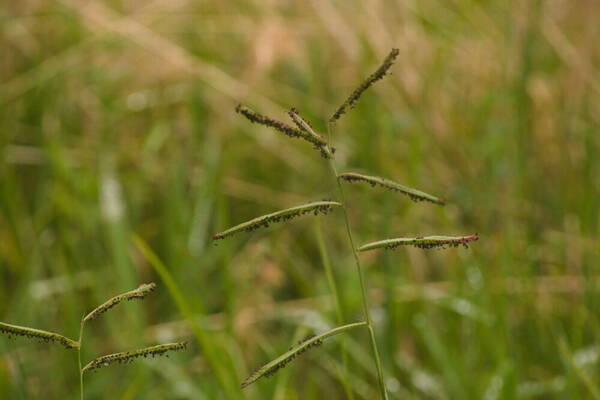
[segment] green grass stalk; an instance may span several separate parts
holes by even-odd
[[[339,201],[342,205],[346,231],[348,240],[351,247],[354,258],[361,289],[361,295],[364,314],[369,332],[370,340],[377,371],[377,377],[382,399],[388,400],[388,396],[383,375],[383,369],[382,367],[370,313],[363,271],[360,263],[360,259],[356,248],[348,215],[347,208],[347,203],[340,176],[339,178],[335,162],[335,156],[333,155],[329,160],[329,164],[334,177],[336,181],[340,198]],[[331,145],[331,120],[327,124],[327,130],[328,140]]]
[[[80,400],[84,400],[84,391],[82,362],[81,353],[82,343],[83,331],[85,322],[82,318],[82,320],[80,324],[80,329],[78,341],[80,345],[78,349],[77,348],[78,354],[79,377],[80,395]]]
[[[320,254],[323,264],[329,288],[333,295],[334,299],[337,321],[338,325],[343,325],[344,321],[343,304],[334,278],[333,271],[327,251],[322,232],[322,227],[319,219],[316,219],[315,226],[315,234]],[[354,400],[354,394],[350,385],[348,359],[348,355],[344,336],[340,336],[340,345],[342,356],[342,374],[340,380],[345,391],[347,398],[350,400]]]

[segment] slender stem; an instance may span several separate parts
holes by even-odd
[[[82,346],[82,341],[84,325],[84,321],[82,320],[80,325],[80,329],[78,343],[79,341],[78,354],[79,375],[80,391],[80,400],[84,399],[83,373],[82,366],[81,350]]]
[[[335,165],[335,160],[332,153],[330,160],[330,167],[335,177],[340,197],[339,201],[342,205],[347,236],[350,244],[355,261],[356,267],[361,289],[363,310],[369,332],[371,345],[375,361],[377,371],[378,381],[382,399],[388,400],[388,396],[383,375],[383,370],[380,358],[371,318],[368,301],[364,277],[358,253],[354,241],[347,211],[347,203],[341,180],[338,176],[337,169]],[[328,122],[327,126],[328,142],[331,143],[331,122]]]
[[[342,300],[334,278],[333,271],[327,251],[323,236],[321,222],[320,224],[320,219],[315,219],[315,232],[321,258],[325,271],[329,287],[333,295],[337,320],[338,324],[344,324],[344,315],[342,309]]]
[[[334,297],[337,321],[339,325],[343,325],[345,320],[342,305],[342,301],[334,278],[333,271],[327,251],[322,232],[322,227],[319,219],[315,219],[316,235],[317,240],[321,257],[324,267],[329,287]],[[348,359],[348,355],[344,335],[339,339],[342,356],[342,372],[340,379],[346,393],[347,400],[354,400],[354,394],[350,386]]]

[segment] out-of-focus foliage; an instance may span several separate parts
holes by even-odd
[[[152,280],[162,289],[143,303],[134,303],[89,324],[84,359],[151,344],[189,340],[189,349],[166,360],[108,368],[86,378],[87,399],[345,399],[339,376],[341,357],[336,340],[326,342],[268,380],[264,379],[242,392],[238,384],[256,368],[285,351],[305,335],[323,332],[338,324],[315,237],[315,219],[300,219],[211,245],[210,235],[253,217],[307,202],[335,197],[325,160],[307,145],[248,122],[233,111],[240,102],[277,119],[287,120],[286,110],[295,107],[323,134],[326,120],[393,47],[400,49],[391,76],[378,83],[336,125],[334,136],[340,170],[371,173],[445,198],[448,205],[416,204],[398,194],[361,185],[348,186],[352,222],[360,244],[386,238],[479,232],[481,239],[468,250],[425,251],[412,248],[362,254],[391,399],[600,399],[599,255],[600,147],[600,3],[594,0],[458,1],[325,0],[127,1],[3,1],[0,14],[0,321],[77,336],[81,317],[107,298]],[[64,349],[0,337],[0,399],[75,399],[78,389],[75,354]],[[339,213],[319,220],[343,300],[346,324],[361,319],[359,288]],[[357,399],[374,399],[377,391],[365,333],[358,330],[347,335],[351,387]],[[153,264],[132,238],[136,234],[158,257]]]

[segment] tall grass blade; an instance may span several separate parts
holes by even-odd
[[[219,338],[207,331],[205,326],[198,322],[198,316],[205,315],[201,302],[197,302],[192,305],[184,295],[182,289],[177,282],[169,269],[158,256],[140,236],[134,234],[131,239],[144,258],[160,277],[179,310],[191,327],[202,351],[203,355],[214,372],[227,398],[244,400],[245,396],[239,388],[237,376],[226,351],[220,345]]]
[[[478,234],[474,234],[466,236],[432,236],[408,238],[396,238],[383,240],[366,244],[358,248],[358,251],[363,252],[378,249],[394,249],[400,246],[412,246],[424,249],[454,247],[461,245],[468,248],[468,243],[476,241],[480,238]]]
[[[170,352],[182,350],[186,348],[188,342],[180,342],[176,343],[163,344],[126,352],[121,352],[100,357],[93,360],[85,366],[82,370],[84,372],[95,370],[115,363],[126,364],[133,362],[136,358],[142,358],[162,356]]]
[[[311,337],[303,341],[282,355],[266,364],[254,372],[245,380],[240,384],[243,389],[262,377],[267,377],[271,376],[291,362],[298,356],[302,354],[311,348],[321,345],[324,339],[341,333],[347,330],[359,327],[367,326],[367,322],[359,322],[338,327],[319,335]]]
[[[141,285],[137,288],[131,291],[124,293],[118,295],[108,300],[104,303],[99,306],[88,314],[83,318],[83,322],[86,322],[95,319],[112,308],[120,303],[125,300],[139,299],[143,299],[152,292],[153,292],[156,287],[156,283],[149,283]]]
[[[80,347],[80,343],[56,333],[36,329],[28,327],[24,327],[0,322],[0,332],[9,336],[9,338],[13,336],[19,336],[32,339],[38,339],[47,342],[52,342],[60,344],[69,349],[76,349]]]
[[[378,69],[359,85],[333,115],[330,119],[331,123],[339,119],[342,115],[346,113],[348,108],[353,108],[363,93],[376,82],[383,79],[394,62],[399,53],[399,49],[393,48]]]
[[[225,238],[241,232],[251,232],[262,227],[267,227],[272,223],[286,221],[299,216],[311,213],[315,215],[322,214],[327,214],[331,211],[333,207],[338,207],[342,205],[334,201],[318,201],[297,206],[261,216],[235,226],[225,231],[213,235],[213,240],[217,240]]]
[[[385,188],[399,192],[406,195],[415,202],[426,201],[441,205],[445,205],[445,200],[426,193],[416,189],[411,188],[381,177],[371,176],[355,173],[343,173],[338,175],[338,177],[350,183],[359,182],[364,182],[369,184],[373,187],[377,185]]]

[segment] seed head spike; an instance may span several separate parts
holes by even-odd
[[[298,356],[304,353],[311,348],[319,346],[327,338],[341,333],[347,330],[359,327],[367,326],[367,322],[359,322],[338,327],[319,335],[309,337],[300,342],[285,353],[261,367],[245,379],[241,384],[242,389],[248,386],[263,377],[269,377],[271,376],[286,366]]]
[[[293,127],[281,121],[268,117],[240,104],[236,108],[236,112],[244,116],[252,122],[273,128],[278,131],[292,138],[300,138],[310,143],[321,152],[324,157],[328,154],[324,153],[323,149],[327,144],[325,140],[319,135],[314,135],[301,129]]]
[[[348,108],[353,108],[363,93],[375,83],[385,77],[389,69],[390,69],[399,53],[399,49],[393,48],[378,69],[359,85],[333,115],[330,119],[331,124],[332,123],[339,119],[342,115],[346,113]]]
[[[327,214],[335,207],[341,206],[340,203],[333,201],[320,201],[316,202],[308,203],[261,216],[237,225],[222,232],[213,235],[213,240],[217,240],[225,238],[241,232],[251,232],[262,227],[268,227],[271,223],[284,222],[296,217],[312,213],[315,215],[322,214]]]
[[[391,250],[395,249],[400,246],[413,246],[418,248],[427,249],[438,248],[443,249],[447,247],[458,247],[460,244],[467,248],[469,243],[479,240],[479,236],[477,233],[466,236],[432,236],[408,238],[400,238],[388,239],[366,244],[356,249],[361,252],[373,250],[381,248]]]
[[[143,299],[148,295],[153,292],[156,287],[156,283],[148,283],[141,285],[137,288],[131,291],[124,293],[118,295],[108,300],[96,308],[84,317],[82,322],[87,322],[91,320],[95,319],[104,313],[120,303],[125,300],[139,299]]]
[[[445,205],[445,200],[431,195],[416,189],[411,188],[381,177],[371,176],[354,173],[343,173],[338,175],[338,177],[350,183],[359,182],[364,182],[370,184],[372,187],[377,185],[382,187],[402,193],[408,196],[412,200],[416,202],[425,201],[431,202],[440,205]]]
[[[10,337],[15,336],[19,336],[32,339],[39,339],[45,342],[52,342],[60,344],[69,349],[75,349],[80,347],[80,343],[61,335],[53,332],[44,331],[32,328],[14,325],[0,322],[0,333],[6,334]]]
[[[171,343],[158,345],[126,352],[122,352],[106,355],[95,359],[82,368],[82,372],[92,371],[115,363],[128,364],[138,358],[142,358],[161,356],[168,356],[167,353],[175,351],[183,350],[187,347],[187,342],[180,342],[178,343]]]

